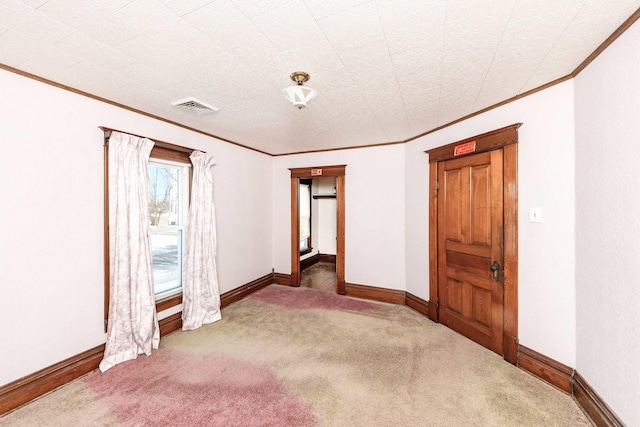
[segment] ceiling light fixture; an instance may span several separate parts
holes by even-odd
[[[283,96],[299,109],[305,108],[309,102],[313,101],[317,97],[318,93],[313,89],[302,85],[311,78],[308,73],[300,71],[295,71],[290,76],[291,79],[298,84],[289,86],[282,90]]]

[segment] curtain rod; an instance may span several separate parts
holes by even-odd
[[[158,140],[154,138],[149,138],[144,136],[131,133],[115,129],[102,126],[98,126],[104,133],[104,145],[108,145],[108,140],[112,132],[118,132],[122,133],[127,134],[141,138],[147,138],[154,141],[155,145],[162,148],[166,148],[181,152],[184,152],[190,154],[196,150],[196,149],[191,148],[163,141]],[[201,150],[197,150],[202,152],[207,153]]]

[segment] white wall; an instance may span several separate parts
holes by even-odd
[[[273,242],[274,266],[276,273],[291,273],[290,256],[290,172],[288,168],[346,164],[345,253],[345,278],[347,282],[395,289],[405,289],[404,262],[404,147],[399,145],[275,157],[273,165]]]
[[[102,125],[207,151],[215,156],[217,163],[213,168],[218,230],[218,260],[221,291],[226,291],[271,272],[272,189],[270,180],[263,178],[272,174],[272,157],[235,146],[14,74],[0,70],[0,167],[0,311],[2,362],[0,366],[0,385],[4,384],[75,355],[104,342],[103,314],[103,132],[97,128]]]
[[[608,48],[575,79],[576,119],[576,174],[577,334],[577,370],[628,426],[640,425],[640,297],[640,130],[639,116],[640,112],[640,24],[636,23]]]
[[[518,189],[519,211],[519,335],[520,343],[570,366],[575,366],[575,306],[574,165],[573,81],[568,81],[420,138],[405,145],[406,155],[406,255],[407,291],[425,299],[429,298],[428,257],[428,157],[423,151],[519,122],[524,123],[519,130]],[[541,207],[543,223],[528,223],[529,207]]]

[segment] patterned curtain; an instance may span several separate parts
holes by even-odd
[[[193,177],[191,193],[191,200],[186,230],[186,245],[183,263],[183,309],[182,314],[183,330],[194,330],[207,323],[212,323],[221,319],[219,286],[217,278],[216,251],[217,242],[215,220],[215,209],[213,201],[213,180],[211,168],[215,163],[214,159],[209,155],[195,150],[190,156],[193,166]]]
[[[148,207],[149,185],[147,167],[149,155],[154,144],[151,140],[113,131],[109,141],[109,233],[110,255],[110,296],[109,317],[105,355],[99,367],[103,372],[119,363],[137,358],[139,354],[151,355],[152,349],[158,349],[159,339],[159,330],[155,305]]]

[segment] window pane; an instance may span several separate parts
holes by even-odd
[[[311,234],[311,186],[306,184],[300,184],[299,191],[299,201],[300,223],[300,236],[301,242],[304,238],[306,240]]]
[[[180,167],[165,165],[154,163],[150,163],[148,167],[150,189],[149,200],[149,206],[150,224],[154,226],[179,225],[182,221],[180,207],[180,190],[182,183]]]
[[[299,190],[299,197],[300,213],[301,217],[309,217],[311,213],[311,187],[306,184],[301,184]]]
[[[186,220],[186,216],[188,189],[187,185],[188,167],[189,166],[153,160],[148,163],[149,185],[149,220],[151,231],[151,247],[152,251],[155,295],[176,289],[181,287],[184,236],[183,232]]]
[[[182,256],[182,230],[174,228],[152,227],[151,235],[151,239],[155,293],[158,294],[181,286]]]

